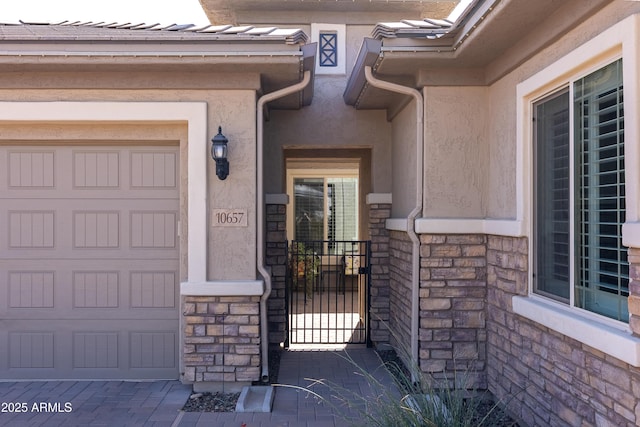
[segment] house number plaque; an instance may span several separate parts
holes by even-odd
[[[212,223],[214,227],[248,227],[247,210],[245,209],[213,209],[212,214]]]

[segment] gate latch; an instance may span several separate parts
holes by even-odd
[[[369,267],[359,267],[358,270],[358,274],[369,274],[370,272],[370,271]]]

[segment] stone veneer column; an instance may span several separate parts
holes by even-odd
[[[185,295],[182,302],[184,335],[183,342],[183,382],[193,382],[194,391],[216,391],[224,389],[228,391],[239,391],[241,387],[259,379],[260,375],[260,363],[259,296],[191,296]]]
[[[634,335],[640,336],[640,248],[628,248],[629,271],[630,279],[629,288],[628,307],[630,316],[629,325],[634,334]]]
[[[371,241],[371,277],[370,300],[370,338],[375,345],[390,343],[390,333],[389,328],[390,312],[389,245],[390,234],[386,227],[386,221],[391,215],[391,194],[370,194],[366,196],[369,209],[369,237]]]
[[[288,203],[288,196],[284,194],[266,194],[266,265],[270,268],[272,291],[267,303],[269,330],[269,344],[278,344],[286,340],[286,289],[287,255],[286,212],[286,207]]]
[[[419,356],[421,369],[440,381],[447,381],[449,385],[458,388],[468,388],[483,389],[487,388],[486,359],[487,334],[486,329],[486,245],[487,239],[485,235],[428,235],[424,234],[419,236],[421,244],[420,253],[420,303]]]
[[[389,299],[390,311],[389,325],[391,332],[390,342],[407,365],[412,363],[409,359],[411,355],[412,285],[412,256],[413,244],[405,231],[393,231],[389,232],[389,254],[390,258],[389,265],[390,295]]]

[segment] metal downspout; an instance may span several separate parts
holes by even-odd
[[[268,381],[269,377],[268,346],[269,348],[267,308],[266,305],[272,289],[270,272],[267,269],[265,262],[264,248],[265,242],[264,210],[263,153],[263,125],[264,107],[266,103],[301,90],[305,88],[311,80],[311,71],[305,71],[303,77],[302,81],[293,85],[262,96],[258,100],[257,107],[257,219],[257,264],[258,270],[264,281],[265,285],[265,290],[260,300],[261,352],[262,373],[261,378],[263,382]]]
[[[412,290],[411,313],[411,354],[412,362],[418,366],[419,356],[418,342],[419,330],[419,290],[420,280],[419,276],[420,268],[420,259],[419,254],[420,246],[420,242],[416,232],[416,219],[422,212],[423,197],[424,127],[423,114],[424,108],[422,95],[418,90],[386,81],[380,80],[374,77],[370,66],[366,66],[364,70],[366,79],[368,83],[377,88],[411,96],[415,99],[416,103],[416,200],[416,204],[413,210],[409,214],[407,218],[407,232],[413,244],[412,259]]]

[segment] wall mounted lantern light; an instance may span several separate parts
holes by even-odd
[[[216,163],[216,174],[220,180],[225,180],[229,173],[229,164],[227,158],[227,146],[228,140],[221,132],[221,126],[218,129],[218,134],[212,139],[211,154]]]

